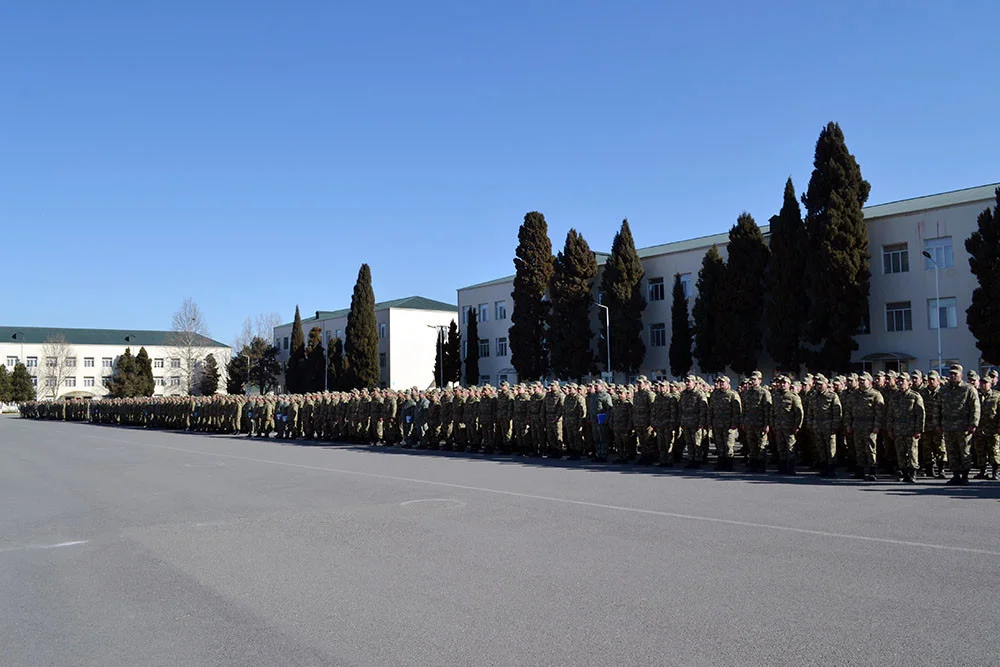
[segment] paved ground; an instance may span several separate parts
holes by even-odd
[[[982,482],[962,488],[794,479],[540,462],[513,458],[414,453],[405,450],[307,446],[264,441],[0,418],[0,663],[15,665],[606,665],[982,665],[999,663],[1000,485]]]

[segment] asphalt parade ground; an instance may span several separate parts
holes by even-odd
[[[295,443],[2,417],[0,432],[0,665],[43,665],[983,665],[1000,664],[1000,490],[996,481],[949,488],[938,480],[911,485],[680,470],[379,448]]]

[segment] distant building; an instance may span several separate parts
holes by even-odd
[[[0,360],[11,373],[18,362],[24,363],[32,375],[39,400],[70,397],[97,398],[105,396],[118,357],[129,349],[134,357],[144,347],[151,360],[155,386],[154,395],[182,395],[188,393],[188,384],[197,382],[204,361],[209,354],[214,356],[220,372],[220,393],[225,393],[225,368],[232,355],[231,346],[196,334],[178,334],[168,331],[23,327],[0,326]]]
[[[976,230],[979,212],[994,205],[997,184],[993,184],[866,207],[864,212],[869,234],[872,273],[868,317],[855,339],[859,346],[852,360],[852,368],[859,371],[929,369],[938,368],[938,332],[941,336],[941,366],[957,362],[972,370],[985,367],[964,319],[977,281],[970,271],[964,241]],[[679,274],[690,306],[694,303],[698,273],[704,254],[714,244],[726,258],[729,232],[637,249],[644,268],[643,288],[648,304],[643,314],[646,355],[639,373],[654,378],[668,378],[671,325],[671,293],[675,274]],[[510,317],[515,307],[512,296],[514,275],[457,289],[462,324],[469,309],[474,309],[478,316],[480,382],[518,381],[517,375],[510,363],[509,337]],[[597,352],[597,333],[602,329],[603,311],[595,307],[592,313],[593,349]],[[594,301],[600,302],[599,283],[607,253],[595,253],[600,269],[594,284]],[[774,369],[774,363],[763,353],[760,365],[766,372]],[[769,226],[760,227],[769,241]],[[463,357],[466,348],[463,330]],[[628,379],[618,374],[616,381]]]
[[[394,389],[402,389],[414,386],[424,388],[434,384],[433,372],[436,346],[439,327],[446,327],[457,318],[457,308],[453,305],[417,296],[376,303],[375,310],[379,341],[380,385]],[[303,333],[307,341],[311,328],[318,326],[322,329],[324,349],[329,350],[330,343],[336,339],[344,340],[349,308],[333,311],[316,311],[315,316],[302,319]],[[274,328],[274,344],[279,350],[279,360],[283,364],[288,361],[290,341],[293,323],[289,322]]]

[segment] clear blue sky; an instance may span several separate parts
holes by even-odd
[[[788,175],[800,193],[808,183],[815,140],[827,120],[839,121],[872,189],[870,204],[1000,181],[996,32],[1000,3],[887,2],[785,3],[555,2],[339,2],[38,0],[5,3],[0,13],[0,226],[5,271],[0,324],[165,329],[186,295],[204,310],[213,336],[230,343],[245,317],[272,310],[289,321],[298,303],[304,313],[347,306],[360,263],[370,263],[378,301],[417,294],[454,303],[458,287],[512,273],[517,229],[526,211],[542,211],[557,249],[573,226],[598,250],[608,250],[621,218],[628,217],[639,247],[728,230],[743,209],[763,225],[778,208]]]

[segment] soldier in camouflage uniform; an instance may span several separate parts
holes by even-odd
[[[567,388],[563,406],[564,414],[564,421],[565,441],[568,458],[572,460],[579,460],[583,452],[583,440],[582,429],[587,417],[587,409],[586,400],[582,388],[578,389],[576,385],[570,384]]]
[[[637,381],[637,388],[633,396],[633,406],[632,415],[633,427],[638,443],[638,452],[639,456],[636,462],[647,465],[654,462],[654,446],[655,440],[652,425],[652,414],[653,404],[657,397],[651,389],[648,380],[645,376],[638,376]]]
[[[979,380],[980,420],[973,438],[973,444],[977,452],[979,471],[974,479],[997,479],[1000,462],[1000,409],[1000,391],[995,390],[989,376],[984,376]],[[986,473],[988,464],[991,472]]]
[[[743,433],[748,456],[747,470],[753,472],[766,472],[766,438],[770,429],[772,398],[769,390],[762,386],[762,375],[760,371],[754,371],[748,379],[748,383],[741,395],[741,401],[743,408],[743,415],[741,429]]]
[[[812,431],[820,477],[836,478],[836,435],[841,426],[843,413],[840,399],[830,385],[829,381],[823,374],[817,374],[814,378],[814,394],[812,401],[813,431]]]
[[[896,459],[898,463],[900,482],[915,483],[915,476],[918,465],[918,452],[919,440],[925,427],[925,407],[921,395],[912,389],[911,377],[902,372],[896,378],[898,390],[894,401],[890,407],[890,414],[887,420],[888,426],[891,430],[891,436],[896,448]]]
[[[742,406],[738,394],[731,389],[731,381],[729,377],[724,375],[719,375],[714,380],[715,387],[708,399],[708,423],[711,428],[718,456],[716,469],[722,471],[730,471],[734,470],[733,461],[736,435],[742,419]]]
[[[679,408],[682,443],[680,448],[675,447],[674,462],[679,464],[684,450],[687,450],[689,459],[685,469],[698,469],[701,464],[702,431],[708,427],[708,404],[706,398],[697,387],[697,378],[691,374],[685,378],[684,389],[679,396]]]
[[[656,463],[657,466],[671,466],[674,441],[679,422],[679,410],[677,397],[671,392],[669,383],[661,382],[657,386],[657,395],[652,404],[651,422],[654,429],[658,455]]]
[[[791,383],[789,376],[780,375],[775,381],[775,388],[772,394],[772,420],[771,429],[775,437],[779,457],[778,472],[792,475],[796,474],[795,465],[795,454],[796,436],[801,428],[804,418],[804,412],[800,397],[790,389]]]
[[[946,484],[951,485],[967,485],[970,465],[970,438],[975,433],[980,417],[980,405],[977,392],[972,386],[962,381],[963,367],[957,363],[949,367],[949,381],[940,388],[941,404],[941,429],[943,433],[949,461],[953,476]]]
[[[552,381],[544,398],[542,411],[546,433],[546,438],[547,449],[543,450],[549,457],[560,458],[563,454],[563,422],[565,397],[557,381]]]
[[[617,395],[613,403],[611,414],[611,424],[616,452],[615,463],[626,463],[630,461],[635,447],[635,439],[632,429],[632,415],[633,405],[631,396],[625,387],[620,387]]]
[[[545,422],[544,407],[545,393],[540,383],[536,383],[528,405],[530,447],[528,454],[532,456],[539,456],[547,451],[547,431]]]
[[[599,380],[594,391],[592,405],[588,407],[594,441],[594,449],[593,462],[606,462],[608,458],[610,439],[609,429],[614,401],[604,382]]]
[[[859,376],[859,387],[852,402],[851,419],[849,433],[854,439],[857,462],[855,478],[877,481],[875,471],[878,434],[885,420],[885,404],[883,395],[872,387],[872,376],[866,372]]]

